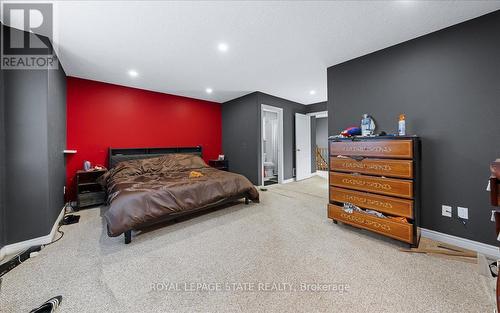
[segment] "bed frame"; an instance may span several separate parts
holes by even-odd
[[[202,157],[202,146],[197,146],[195,147],[179,147],[157,148],[109,148],[108,165],[111,170],[117,163],[124,161],[157,157],[168,154],[193,154]],[[172,214],[164,218],[148,223],[140,225],[137,229],[139,229],[162,223],[182,217],[194,214],[198,212],[215,208],[242,199],[242,197],[235,197],[215,204],[203,207],[187,212],[181,212],[176,214]],[[132,229],[124,232],[125,244],[129,244],[131,242],[132,234]],[[249,199],[245,196],[245,204],[249,204]]]

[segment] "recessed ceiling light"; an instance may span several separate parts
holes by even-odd
[[[138,72],[134,70],[129,70],[128,72],[129,76],[133,77],[137,77],[138,76]]]
[[[416,1],[412,0],[399,0],[395,2],[406,5],[411,5],[416,3]]]
[[[214,91],[213,90],[212,88],[206,88],[205,92],[206,90],[206,93],[210,94]]]
[[[314,90],[312,90],[308,93],[311,95],[315,95],[316,93],[316,91]]]
[[[229,48],[228,44],[226,43],[219,43],[217,47],[220,52],[227,52]]]

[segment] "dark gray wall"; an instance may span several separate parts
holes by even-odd
[[[6,168],[6,211],[7,243],[17,242],[47,234],[47,211],[49,187],[47,178],[49,173],[48,166],[47,133],[47,112],[46,108],[47,100],[47,71],[41,70],[7,70],[5,74],[5,96]]]
[[[485,190],[491,161],[500,156],[500,39],[500,10],[491,14],[332,67],[328,68],[328,95],[329,135],[337,134],[343,129],[359,122],[363,113],[369,113],[376,119],[378,129],[392,133],[396,132],[398,115],[404,112],[407,116],[407,134],[417,134],[422,137],[422,227],[490,244],[496,244],[494,226],[490,221],[489,195]],[[466,226],[456,219],[456,206],[469,207],[469,220]],[[453,219],[441,216],[441,204],[453,205]]]
[[[47,107],[48,139],[47,143],[48,147],[49,189],[49,221],[53,222],[59,215],[64,204],[64,187],[66,183],[65,155],[61,152],[66,149],[66,75],[61,65],[58,70],[48,70],[48,96]]]
[[[307,113],[309,113],[327,111],[327,102],[320,102],[318,103],[311,104],[306,106]]]
[[[63,151],[65,146],[66,137],[66,76],[61,66],[59,70],[2,70],[4,79],[4,116],[2,122],[5,133],[5,145],[1,145],[5,150],[5,182],[5,208],[4,231],[5,235],[4,244],[8,244],[42,236],[49,234],[57,216],[64,206],[64,195],[63,195],[65,168]]]
[[[253,184],[261,185],[261,118],[260,109],[262,104],[278,107],[283,109],[284,147],[284,179],[290,179],[294,177],[295,157],[294,149],[295,145],[295,113],[306,113],[307,109],[304,105],[260,92],[255,92],[239,98],[226,102],[221,105],[222,111],[222,141],[223,151],[229,161],[230,171],[245,175]]]
[[[259,164],[260,138],[260,121],[259,123],[260,110],[257,105],[257,93],[254,92],[239,98],[226,102],[221,105],[222,119],[222,146],[223,152],[229,161],[229,165],[230,171],[244,175],[254,184],[258,184],[259,180]]]
[[[5,169],[5,134],[4,111],[5,106],[4,97],[4,75],[2,70],[0,70],[0,247],[4,246],[6,241],[5,215],[4,204],[4,191],[5,185],[4,181]],[[1,28],[0,26],[0,34],[1,32]],[[2,40],[1,37],[0,35],[0,40]]]

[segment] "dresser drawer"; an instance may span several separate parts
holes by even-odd
[[[413,182],[408,180],[375,177],[363,175],[347,174],[335,172],[330,172],[330,185],[351,189],[370,192],[412,199],[413,197]]]
[[[376,175],[392,177],[405,178],[409,179],[413,178],[413,160],[398,160],[370,159],[356,160],[349,158],[330,157],[330,168],[335,171],[350,172],[354,172],[358,173]]]
[[[375,210],[380,212],[398,216],[401,216],[413,219],[413,200],[409,200],[385,196],[368,193],[334,187],[330,187],[330,201],[334,201],[344,203],[351,203],[359,207],[369,209]]]
[[[367,140],[365,141],[330,141],[330,155],[360,156],[367,157],[384,157],[388,158],[413,159],[413,148],[411,140]]]
[[[356,227],[365,229],[396,239],[409,243],[413,243],[413,225],[409,223],[398,222],[385,218],[380,218],[368,214],[356,212],[351,213],[347,213],[339,206],[328,204],[328,217],[334,220],[349,224]]]

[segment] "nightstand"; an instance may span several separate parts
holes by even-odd
[[[209,160],[209,166],[220,170],[227,171],[229,170],[228,161],[229,160]]]
[[[104,189],[97,181],[99,177],[106,173],[106,170],[97,170],[83,171],[81,170],[76,172],[77,194],[77,208],[79,209],[85,207],[100,205],[104,203],[106,198],[106,193]]]

